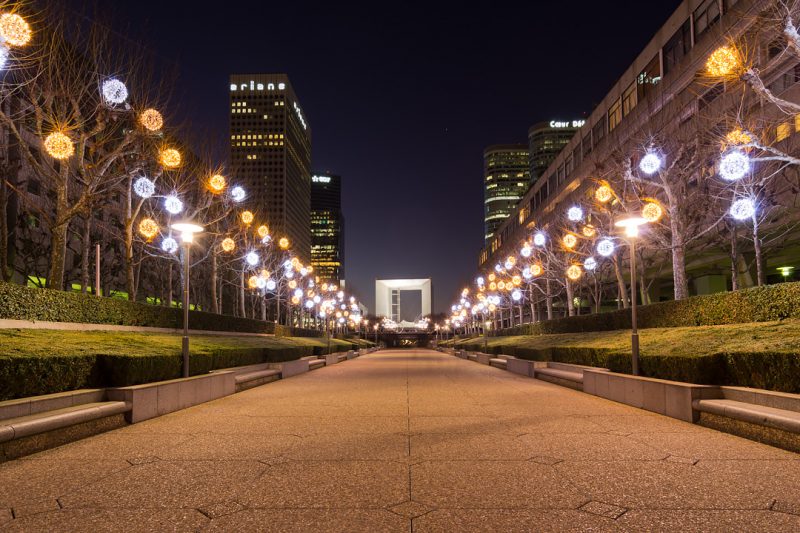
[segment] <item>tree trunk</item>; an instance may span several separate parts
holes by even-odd
[[[625,281],[621,271],[618,258],[614,256],[613,262],[615,274],[617,281],[619,298],[622,304],[622,308],[625,309],[629,308],[629,304],[628,293]]]
[[[574,292],[572,284],[569,279],[565,279],[566,287],[566,294],[567,302],[568,316],[575,316],[575,308],[574,304],[573,297]]]
[[[688,279],[686,274],[685,257],[685,247],[684,238],[679,224],[674,217],[670,219],[671,231],[672,263],[674,287],[674,296],[675,300],[686,299],[689,295]]]
[[[168,261],[168,279],[167,305],[170,309],[173,304],[173,265],[172,261]]]
[[[766,282],[766,278],[764,268],[762,250],[759,232],[759,224],[756,215],[753,215],[753,234],[757,279],[757,286],[763,286]]]
[[[56,223],[51,229],[51,241],[50,268],[47,281],[47,287],[56,290],[64,290],[65,276],[65,266],[69,221]]]
[[[245,289],[245,273],[246,272],[242,271],[240,277],[240,305],[239,309],[241,317],[246,317]]]
[[[738,238],[737,225],[732,224],[730,237],[731,239],[731,248],[730,252],[731,262],[731,280],[732,290],[736,292],[739,288],[738,271],[738,247],[737,242]]]
[[[215,252],[211,252],[211,312],[218,314],[220,313],[218,298],[217,293],[218,274],[217,263],[217,257]]]
[[[9,233],[10,235],[8,220],[8,205],[9,199],[8,188],[4,177],[0,177],[0,280],[7,282],[11,280],[12,269],[9,266]]]
[[[135,274],[133,258],[133,221],[129,218],[125,224],[125,234],[124,238],[125,254],[124,264],[126,280],[126,290],[130,300],[135,300]]]
[[[81,293],[87,294],[90,283],[90,267],[91,235],[92,215],[90,210],[86,216],[84,222],[82,234],[81,251]]]

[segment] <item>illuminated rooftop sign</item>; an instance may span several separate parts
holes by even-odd
[[[322,183],[330,183],[331,179],[331,177],[327,176],[316,176],[316,175],[311,177],[313,182]]]
[[[281,82],[277,84],[271,83],[263,84],[265,83],[256,83],[253,79],[248,83],[244,82],[239,84],[233,83],[230,84],[230,88],[231,92],[239,90],[243,91],[247,90],[254,91],[263,91],[265,90],[270,91],[279,90],[285,90],[285,83]]]
[[[577,128],[581,127],[585,124],[585,120],[581,120],[563,121],[559,121],[551,120],[548,125],[552,128]]]

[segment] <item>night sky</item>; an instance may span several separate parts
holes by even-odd
[[[527,142],[527,127],[541,120],[582,118],[588,114],[679,4],[679,0],[599,2],[529,2],[513,8],[501,3],[483,3],[478,7],[453,3],[451,9],[430,4],[370,3],[359,9],[335,1],[318,6],[302,2],[221,2],[208,9],[196,2],[139,0],[135,2],[99,2],[98,10],[110,16],[114,28],[153,49],[165,66],[178,66],[179,76],[174,99],[176,118],[189,120],[225,151],[228,122],[228,77],[230,73],[287,72],[312,128],[314,169],[343,176],[343,204],[346,220],[346,276],[349,286],[373,310],[375,278],[433,278],[435,311],[445,311],[465,282],[474,276],[483,237],[482,151],[489,144]]]

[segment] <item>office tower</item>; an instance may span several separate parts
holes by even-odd
[[[244,185],[247,190],[249,206],[256,211],[259,218],[267,222],[274,238],[288,237],[293,252],[306,264],[311,258],[310,211],[311,179],[311,129],[286,74],[236,74],[230,76],[230,170],[233,180]]]
[[[528,133],[531,174],[531,183],[535,183],[546,171],[549,166],[561,151],[570,141],[583,124],[584,120],[561,121],[552,120],[540,122],[530,127]]]
[[[493,145],[484,150],[484,204],[485,242],[489,242],[495,234],[497,229],[514,210],[517,203],[527,191],[530,181],[529,151],[527,145],[516,144],[512,145]]]
[[[345,278],[344,261],[344,218],[341,208],[341,177],[337,175],[316,173],[311,179],[311,263],[314,268],[316,277],[323,281],[332,281],[339,283]]]

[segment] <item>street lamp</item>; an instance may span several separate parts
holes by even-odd
[[[629,217],[617,221],[614,225],[625,229],[625,235],[629,238],[631,261],[631,316],[632,332],[631,336],[632,358],[632,371],[633,375],[639,375],[639,343],[637,323],[637,299],[636,294],[637,290],[636,281],[636,256],[635,243],[636,239],[639,235],[639,227],[647,223],[646,219],[639,217]]]
[[[484,342],[484,353],[488,353],[488,338],[487,340],[488,330],[491,325],[491,321],[486,320],[488,321],[485,321],[483,334]]]
[[[172,229],[181,233],[182,241],[184,245],[184,265],[183,288],[183,327],[182,350],[182,373],[183,377],[189,377],[189,340],[188,333],[189,311],[189,281],[190,259],[190,247],[194,239],[194,234],[202,232],[205,228],[191,222],[179,222],[171,225]]]

